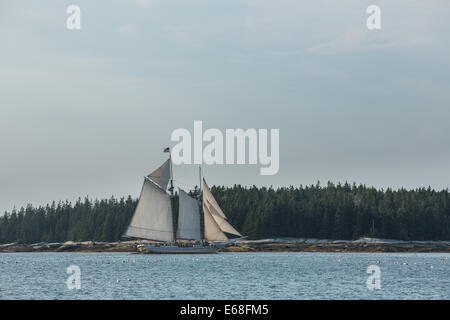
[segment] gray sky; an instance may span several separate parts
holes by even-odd
[[[450,2],[443,0],[301,1],[231,0],[209,1],[138,0],[120,1],[36,1],[0,0],[0,212],[31,203],[37,205],[53,201],[83,197],[138,196],[143,177],[165,161],[164,146],[171,146],[170,135],[175,128],[193,129],[193,120],[203,120],[204,128],[280,128],[280,170],[276,176],[259,176],[259,165],[204,166],[204,172],[209,184],[286,186],[331,181],[352,181],[378,187],[421,187],[448,188],[450,183],[450,36]],[[175,178],[186,188],[198,182],[196,166],[175,166]],[[381,6],[382,30],[370,32],[366,27],[366,9],[371,3]],[[74,32],[66,29],[66,7],[74,3],[81,7],[82,29]]]

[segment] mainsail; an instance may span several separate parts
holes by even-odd
[[[174,240],[173,224],[171,200],[167,193],[152,181],[145,179],[137,207],[127,231],[125,235],[129,237],[134,237],[152,240],[165,241],[169,242]]]
[[[218,204],[214,198],[207,185],[205,180],[203,178],[203,207],[205,222],[205,239],[213,241],[219,241],[228,240],[228,239],[224,232],[232,234],[241,237],[243,236],[233,227],[229,224],[225,215]]]
[[[170,163],[171,159],[169,158],[168,160],[163,163],[160,167],[147,176],[149,178],[164,190],[166,190],[168,184],[170,180]]]
[[[198,201],[192,198],[185,192],[181,189],[179,189],[179,214],[178,218],[177,239],[186,239],[199,240],[201,239],[199,206]]]

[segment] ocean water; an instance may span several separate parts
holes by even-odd
[[[450,299],[450,254],[432,253],[290,253],[221,253],[213,255],[141,255],[129,253],[0,253],[0,299]],[[368,277],[367,269],[371,264],[379,267],[380,289],[369,289],[366,284]],[[67,280],[72,274],[67,274],[67,268],[72,265],[78,266],[80,271],[80,289],[68,289]]]

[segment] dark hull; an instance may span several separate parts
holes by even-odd
[[[145,253],[156,254],[213,254],[218,252],[216,251],[220,248],[216,246],[196,246],[190,247],[168,246],[161,246],[147,245],[143,245]]]

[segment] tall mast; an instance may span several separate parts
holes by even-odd
[[[170,191],[171,195],[170,198],[172,210],[172,229],[174,237],[174,241],[176,242],[177,241],[176,228],[176,223],[178,215],[176,213],[174,209],[174,196],[173,177],[173,170],[171,158],[171,151],[169,148],[169,152],[170,176]]]
[[[170,189],[171,195],[173,198],[174,193],[173,178],[173,171],[171,157],[171,151],[169,154],[170,170]]]
[[[202,186],[202,180],[201,169],[201,165],[199,165],[199,191],[201,196]]]
[[[200,223],[201,237],[203,241],[205,240],[204,223],[203,208],[203,204],[202,185],[202,180],[201,169],[201,165],[199,165],[199,198],[200,200],[199,204],[200,210],[199,208],[200,216]]]

